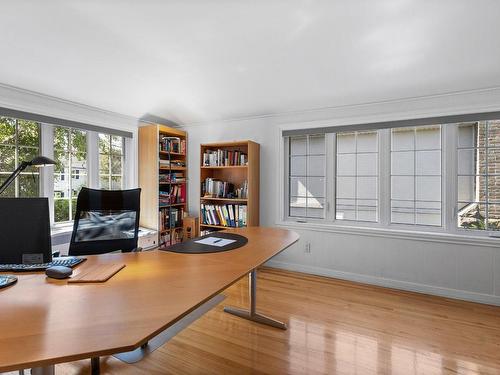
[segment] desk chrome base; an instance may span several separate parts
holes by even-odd
[[[256,288],[257,276],[256,271],[254,268],[249,274],[249,287],[250,307],[249,311],[233,307],[225,307],[224,312],[252,321],[262,324],[268,325],[277,328],[281,329],[286,330],[287,328],[286,324],[256,312]]]

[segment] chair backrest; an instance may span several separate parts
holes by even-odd
[[[73,230],[69,250],[69,255],[84,255],[101,254],[116,251],[129,252],[137,249],[140,209],[140,197],[141,189],[121,190],[101,190],[82,188],[78,196]]]

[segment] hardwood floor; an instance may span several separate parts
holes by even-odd
[[[144,360],[133,365],[125,364],[111,357],[101,358],[102,374],[325,374],[486,374],[500,374],[500,307],[495,307],[375,287],[332,279],[266,268],[259,271],[258,292],[258,309],[263,313],[287,322],[290,327],[286,332],[237,318],[222,311],[223,305],[247,306],[247,279],[242,279],[226,291],[227,299]],[[56,374],[88,374],[90,361],[81,361],[56,366]]]

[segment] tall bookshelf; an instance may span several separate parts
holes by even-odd
[[[141,123],[139,129],[139,185],[142,189],[141,198],[141,206],[140,225],[158,231],[158,243],[160,247],[169,246],[182,240],[182,221],[188,206],[187,191],[187,133],[181,130],[158,124]]]
[[[206,234],[211,231],[216,231],[232,227],[259,226],[259,195],[260,173],[260,144],[249,140],[240,141],[204,144],[200,145],[200,224],[200,234]],[[207,178],[211,178],[220,189],[208,191]],[[230,216],[231,208],[233,212],[233,221],[224,215]],[[225,189],[220,185],[226,182]],[[241,194],[246,187],[246,194]],[[245,214],[245,221],[243,218],[241,214]],[[208,153],[213,156],[207,158]]]

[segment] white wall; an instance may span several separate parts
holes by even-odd
[[[404,289],[500,305],[500,245],[492,241],[477,244],[449,239],[420,239],[416,236],[393,236],[373,232],[330,231],[320,227],[306,229],[295,224],[288,226],[302,235],[299,242],[271,260],[269,265],[295,270]],[[261,173],[260,222],[262,226],[280,225],[280,211],[278,202],[282,199],[279,192],[279,127],[308,128],[328,124],[333,126],[368,122],[500,110],[500,89],[493,89],[367,105],[333,108],[326,110],[284,114],[213,123],[187,125],[183,128],[188,132],[188,146],[190,214],[198,214],[200,143],[247,139],[261,143]],[[306,241],[311,243],[311,253],[306,253],[304,249]]]

